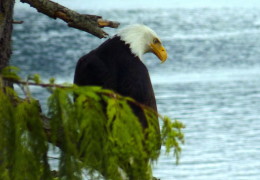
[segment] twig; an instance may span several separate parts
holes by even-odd
[[[3,79],[9,81],[13,83],[25,85],[35,86],[39,86],[45,88],[49,87],[58,88],[70,88],[70,86],[68,86],[57,84],[41,83],[30,82],[28,81],[24,81],[12,78],[4,77],[3,78]]]
[[[52,159],[59,160],[60,158],[48,156],[49,159]]]
[[[53,2],[49,0],[21,0],[21,2],[30,4],[31,6],[35,8],[40,12],[50,17],[55,19],[57,18],[61,19],[66,22],[68,26],[85,31],[91,34],[100,38],[104,38],[104,37],[108,36],[108,34],[100,28],[105,27],[117,28],[120,24],[118,22],[103,20],[101,16],[91,15],[85,14],[81,14],[67,8],[57,3]]]
[[[15,24],[21,24],[25,22],[23,21],[13,20],[12,23]]]

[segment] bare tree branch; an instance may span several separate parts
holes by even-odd
[[[100,28],[106,27],[117,28],[119,25],[119,23],[113,21],[103,20],[101,16],[91,15],[85,14],[81,14],[67,8],[57,3],[53,2],[49,0],[21,0],[21,2],[26,3],[35,8],[40,12],[50,17],[55,19],[57,18],[61,19],[66,22],[68,26],[85,31],[91,34],[100,38],[105,38],[108,34]]]
[[[14,24],[21,24],[25,21],[14,20],[11,22]]]

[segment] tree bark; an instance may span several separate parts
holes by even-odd
[[[11,41],[13,26],[12,22],[13,20],[13,12],[14,4],[15,0],[1,0],[0,3],[0,71],[9,64],[9,62],[12,52],[12,48]],[[11,83],[7,81],[3,81],[3,86],[12,86],[12,83]]]
[[[11,46],[11,38],[13,26],[12,27],[13,14],[14,0],[1,0],[0,3],[0,70],[5,67],[9,64],[9,60],[11,56],[12,51]]]
[[[11,57],[12,50],[11,45],[12,25],[13,14],[14,0],[0,0],[0,71],[9,64],[10,57]],[[12,86],[12,83],[8,82],[10,81],[1,80],[1,76],[0,79],[0,91],[3,90],[1,87],[10,86]],[[0,166],[2,162],[2,156],[1,158],[2,152],[0,152]]]

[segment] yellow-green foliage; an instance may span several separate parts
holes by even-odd
[[[163,126],[160,134],[160,132],[157,121],[158,115],[149,108],[139,104],[130,98],[121,96],[109,90],[106,90],[99,87],[79,87],[72,85],[64,87],[55,85],[53,79],[51,84],[41,84],[39,76],[32,76],[29,80],[34,84],[38,84],[49,90],[51,94],[48,100],[48,114],[44,115],[49,118],[51,130],[47,134],[43,127],[43,123],[41,110],[37,101],[31,97],[29,91],[25,91],[27,99],[21,100],[13,89],[7,88],[0,90],[0,179],[8,180],[19,179],[37,180],[38,179],[52,179],[50,169],[47,153],[50,149],[48,141],[60,147],[58,175],[58,179],[82,179],[84,174],[93,179],[102,177],[106,179],[119,180],[124,178],[146,180],[152,177],[151,165],[153,161],[157,160],[159,155],[159,148],[160,144],[165,145],[168,154],[172,148],[178,161],[181,150],[179,143],[183,143],[184,138],[181,131],[183,124],[177,121],[172,122],[167,118],[161,118]],[[135,103],[143,108],[148,122],[148,128],[144,130],[129,106],[129,102]],[[17,75],[4,73],[4,77],[20,80]],[[24,87],[26,83],[20,83],[20,86]]]
[[[44,132],[42,127],[42,123],[38,105],[36,101],[32,99],[28,99],[20,102],[14,106],[13,102],[16,101],[17,95],[11,89],[7,88],[5,90],[5,94],[0,89],[0,159],[0,179],[20,180],[29,179],[36,179],[44,178],[49,176],[49,168],[47,162],[47,158],[46,154],[48,150],[48,146]]]

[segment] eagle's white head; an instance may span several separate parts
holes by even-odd
[[[148,27],[144,25],[137,24],[135,25],[130,25],[119,31],[117,35],[122,39],[125,43],[130,45],[130,48],[133,54],[137,56],[141,59],[142,55],[148,52],[152,52],[153,53],[163,62],[167,59],[167,53],[156,33],[151,29]]]

